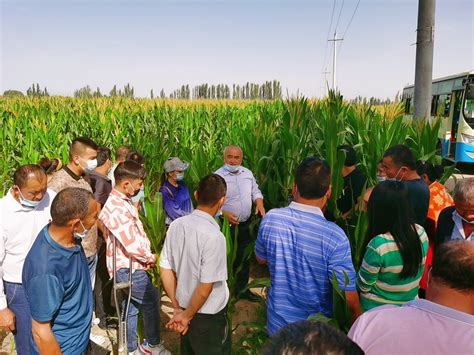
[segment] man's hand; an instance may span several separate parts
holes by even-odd
[[[145,267],[145,271],[147,271],[155,267],[156,267],[156,265],[158,258],[156,254],[153,254],[153,256],[150,260],[146,265]]]
[[[223,211],[222,213],[228,220],[231,225],[238,225],[239,223],[238,216],[232,213],[227,211]]]
[[[5,308],[5,309],[0,310],[0,328],[1,328],[8,332],[9,331],[13,332],[16,328],[16,319],[15,315],[9,308]]]
[[[183,335],[187,333],[191,319],[193,319],[187,313],[187,312],[180,309],[179,310],[175,309],[174,311],[173,318],[166,324],[166,328],[170,329],[174,331]]]
[[[262,218],[264,217],[266,213],[263,202],[263,199],[260,199],[260,198],[255,201],[256,207],[255,211],[255,215],[260,214]]]

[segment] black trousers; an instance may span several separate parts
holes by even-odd
[[[231,354],[231,326],[228,322],[227,313],[227,306],[222,310],[215,314],[205,314],[197,313],[191,321],[187,333],[181,336],[181,349],[180,353],[183,355],[214,355]]]
[[[97,316],[104,325],[106,318],[114,315],[115,309],[112,304],[112,280],[110,280],[106,264],[106,243],[100,235],[98,238],[98,257],[94,290],[95,312]]]
[[[242,291],[246,286],[248,284],[250,267],[250,257],[243,263],[245,249],[252,241],[249,228],[250,224],[250,217],[247,221],[239,223],[237,226],[231,226],[231,230],[230,228],[232,238],[234,238],[236,229],[237,229],[237,242],[238,244],[237,249],[236,258],[233,265],[233,272],[235,273],[241,263],[242,265],[241,270],[236,276],[234,291],[236,294]]]

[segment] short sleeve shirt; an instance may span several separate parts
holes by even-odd
[[[270,336],[287,324],[300,320],[305,320],[310,316],[320,312],[327,316],[332,316],[332,286],[331,281],[335,272],[340,288],[351,292],[356,289],[355,281],[356,276],[352,262],[350,245],[348,239],[342,230],[335,224],[326,220],[319,208],[292,202],[289,207],[271,210],[265,217],[260,226],[257,239],[255,253],[259,258],[267,261],[270,270],[271,286],[268,297],[268,321],[267,328]],[[348,278],[349,282],[346,286],[344,273]]]
[[[32,318],[39,322],[51,322],[52,330],[63,354],[80,354],[86,350],[88,344],[92,318],[92,291],[90,277],[86,259],[81,246],[77,245],[71,248],[65,248],[54,241],[50,235],[46,226],[40,233],[27,256],[24,264],[22,281],[30,307]],[[38,351],[33,341],[32,353],[38,354]]]
[[[176,298],[181,307],[187,308],[198,283],[214,283],[213,290],[204,304],[197,313],[215,314],[226,306],[229,296],[227,284],[227,270],[226,241],[224,235],[220,232],[218,224],[209,214],[199,210],[194,210],[191,214],[179,218],[172,222],[168,230],[163,248],[160,257],[160,266],[167,269],[171,269],[176,273],[177,283]]]

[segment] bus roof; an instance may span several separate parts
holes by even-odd
[[[435,79],[432,80],[433,83],[436,83],[444,81],[454,80],[459,78],[463,78],[469,76],[474,75],[474,70],[472,70],[470,71],[464,72],[457,74],[443,77]],[[414,88],[414,84],[410,84],[412,85],[405,86],[404,89]]]

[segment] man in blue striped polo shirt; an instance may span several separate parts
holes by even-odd
[[[267,330],[270,336],[286,325],[299,320],[305,320],[310,316],[320,312],[329,317],[332,315],[332,288],[331,281],[335,271],[340,288],[345,291],[349,308],[355,318],[361,313],[355,282],[356,276],[352,262],[350,245],[347,237],[337,225],[325,219],[322,212],[331,194],[331,169],[325,161],[314,157],[304,159],[297,169],[293,191],[294,201],[288,207],[271,210],[262,221],[259,230],[256,245],[256,257],[259,262],[268,264],[270,272],[271,284],[267,302],[268,312]],[[348,276],[349,282],[346,287],[344,273]]]

